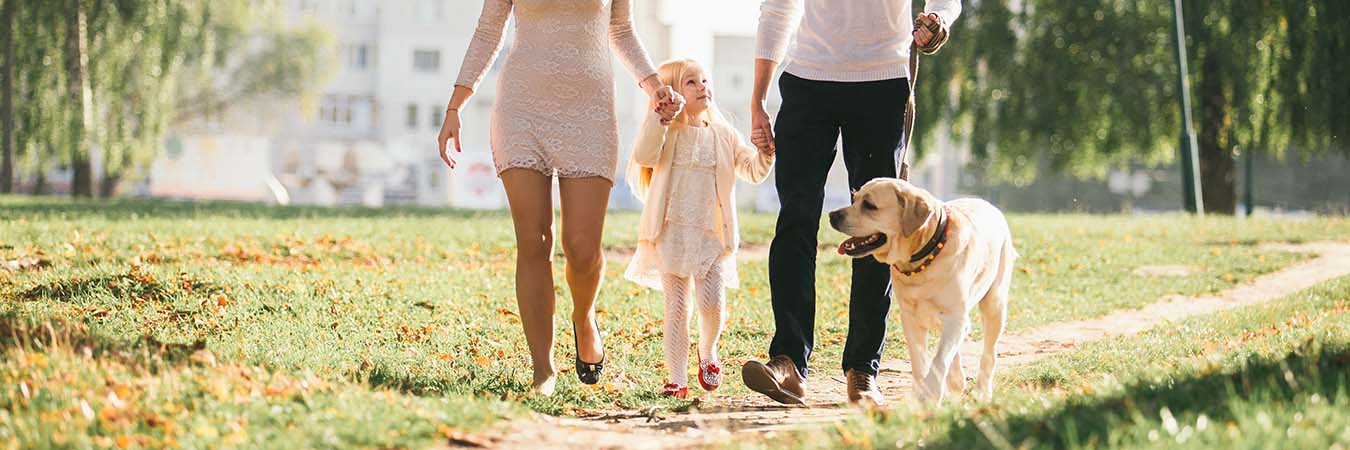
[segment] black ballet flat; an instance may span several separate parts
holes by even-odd
[[[575,360],[575,367],[578,378],[583,384],[589,385],[593,385],[599,382],[604,366],[606,355],[602,354],[602,358],[600,362],[594,363],[588,363],[581,360],[580,355],[575,325],[573,330],[574,340],[574,345],[577,349]],[[594,324],[598,331],[598,324]]]

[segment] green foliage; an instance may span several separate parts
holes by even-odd
[[[93,102],[88,144],[102,162],[105,187],[140,175],[136,170],[145,166],[153,157],[163,136],[173,124],[215,112],[228,102],[241,102],[267,95],[290,96],[307,94],[326,63],[319,50],[329,44],[327,33],[312,24],[294,28],[281,23],[277,1],[250,2],[191,0],[134,1],[130,0],[81,0],[87,28],[87,75]],[[67,52],[66,18],[73,13],[70,2],[22,2],[18,12],[16,59],[18,69],[16,112],[19,173],[40,175],[56,166],[73,164],[72,157],[89,158],[88,151],[73,155],[68,149],[75,145],[66,129],[76,106],[68,102],[68,71],[62,62]]]
[[[939,122],[951,122],[954,136],[969,138],[975,155],[984,159],[998,178],[1028,181],[1036,175],[1038,158],[1049,162],[1048,170],[1084,177],[1103,177],[1109,168],[1132,162],[1151,166],[1174,160],[1180,131],[1171,2],[1144,0],[1081,1],[1077,0],[984,0],[967,3],[942,54],[923,59],[917,108],[926,118],[917,123],[919,138],[932,133]],[[1350,130],[1350,91],[1341,87],[1347,75],[1343,61],[1350,53],[1345,37],[1350,31],[1350,3],[1332,0],[1306,2],[1188,0],[1184,2],[1196,125],[1202,148],[1228,156],[1239,150],[1276,154],[1350,151],[1344,140]],[[1231,178],[1231,164],[1213,176]]]

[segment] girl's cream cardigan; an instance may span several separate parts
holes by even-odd
[[[674,153],[672,149],[675,140],[672,131],[683,125],[662,126],[658,113],[650,112],[638,134],[632,156],[626,172],[628,181],[634,192],[645,204],[639,219],[638,240],[656,243],[665,222],[670,193],[670,173]],[[743,144],[739,134],[728,125],[715,122],[709,125],[714,131],[717,154],[716,171],[716,196],[718,200],[718,222],[722,228],[722,241],[725,255],[735,254],[739,241],[735,203],[732,194],[737,175],[749,182],[758,184],[768,177],[775,157],[762,154],[755,148]]]

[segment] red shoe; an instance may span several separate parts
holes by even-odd
[[[687,399],[688,391],[687,387],[671,383],[666,383],[660,393],[662,396],[669,396],[681,399]]]
[[[722,367],[720,362],[709,360],[701,360],[699,366],[699,381],[704,390],[709,391],[714,391],[719,388],[723,380]]]

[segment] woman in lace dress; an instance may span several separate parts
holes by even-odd
[[[593,305],[604,269],[601,245],[604,218],[616,168],[618,140],[610,46],[647,93],[659,102],[674,103],[682,101],[660,82],[631,25],[630,0],[486,0],[474,36],[468,48],[439,137],[439,148],[446,165],[456,166],[446,143],[453,138],[455,152],[460,151],[460,107],[466,103],[501,48],[503,30],[508,18],[514,15],[514,41],[502,68],[491,119],[491,145],[494,162],[505,187],[513,219],[517,243],[516,294],[534,372],[532,388],[542,394],[552,394],[557,373],[552,358],[555,304],[552,271],[553,237],[552,176],[559,176],[562,218],[562,246],[566,258],[565,275],[573,300],[573,328],[578,378],[589,384],[597,382],[605,359]]]

